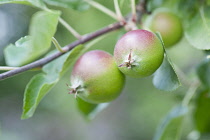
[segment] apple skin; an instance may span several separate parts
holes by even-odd
[[[167,48],[172,46],[176,44],[182,38],[183,34],[183,28],[182,23],[179,17],[173,13],[169,11],[170,10],[163,8],[161,8],[156,10],[152,13],[153,14],[149,16],[145,22],[146,25],[145,26],[150,30],[154,32],[160,32],[161,35],[165,46]]]
[[[136,78],[141,77],[145,77],[150,75],[154,73],[159,67],[162,63],[164,55],[164,50],[161,42],[157,36],[153,33],[149,31],[140,29],[136,30],[133,30],[128,32],[119,39],[115,46],[114,53],[114,57],[120,71],[126,75],[132,77]],[[129,60],[128,60],[130,56],[130,60],[131,64],[127,65]]]
[[[113,57],[108,53],[104,51],[98,50],[93,50],[95,51],[90,51],[82,55],[77,61],[74,66],[71,77],[71,81],[72,85],[76,84],[80,83],[79,84],[82,89],[78,90],[77,96],[87,102],[96,104],[99,103],[109,102],[117,98],[120,94],[124,86],[125,81],[125,77],[119,70],[117,66]]]

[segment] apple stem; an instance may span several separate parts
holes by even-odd
[[[72,35],[78,39],[81,39],[81,35],[72,27],[64,20],[61,18],[59,18],[59,22],[71,33],[72,33]]]
[[[115,10],[117,15],[118,21],[122,22],[123,26],[124,25],[126,24],[126,20],[125,19],[122,15],[119,5],[118,0],[114,0],[114,4]]]
[[[137,17],[136,13],[135,0],[131,0],[131,4],[132,14],[132,21],[136,23]]]
[[[183,107],[184,106],[188,106],[190,102],[194,95],[195,95],[196,91],[200,85],[199,83],[195,82],[193,83],[192,83],[187,92],[182,102]]]
[[[0,71],[7,71],[14,70],[19,68],[21,67],[16,67],[4,66],[0,66]],[[37,67],[32,69],[30,70],[33,71],[41,70],[41,67]]]
[[[58,42],[54,37],[52,37],[52,41],[54,45],[56,48],[57,49],[61,52],[63,53],[66,52],[62,50],[62,48]]]
[[[109,16],[116,20],[118,20],[118,18],[116,14],[112,11],[99,3],[98,3],[94,1],[88,0],[83,0],[92,6],[96,8]]]

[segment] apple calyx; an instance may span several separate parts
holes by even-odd
[[[70,87],[67,83],[67,86],[71,89],[67,89],[69,90],[69,94],[74,94],[75,98],[77,98],[77,95],[82,93],[86,90],[85,89],[82,83],[82,82],[76,81],[78,82],[74,82]]]
[[[126,61],[121,64],[117,66],[120,67],[128,67],[126,68],[130,69],[137,64],[133,63],[135,62],[135,59],[133,59],[131,53],[132,53],[132,49],[130,49],[130,52],[128,56],[127,60],[124,60]]]

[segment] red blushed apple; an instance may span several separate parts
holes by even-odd
[[[119,39],[115,46],[114,53],[114,57],[119,68],[124,74],[133,77],[143,77],[148,76],[152,74],[158,69],[161,64],[163,60],[164,54],[164,50],[161,42],[157,36],[153,33],[149,31],[138,29],[140,30],[136,30],[130,31],[128,32]]]
[[[72,93],[84,100],[90,103],[99,103],[108,102],[113,100],[117,98],[120,94],[124,86],[125,78],[125,77],[119,70],[116,64],[114,59],[111,55],[106,52],[98,50],[94,50],[86,53],[79,58],[75,64],[72,72],[71,79],[70,93]]]

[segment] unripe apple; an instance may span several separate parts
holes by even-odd
[[[138,29],[138,30],[129,31],[124,35],[120,38],[116,44],[114,51],[114,57],[118,66],[119,69],[126,75],[133,77],[143,77],[148,76],[152,74],[158,69],[161,64],[163,60],[164,54],[164,50],[161,42],[157,36],[153,33],[149,31],[145,30]]]
[[[159,31],[161,35],[165,46],[168,47],[172,46],[178,42],[181,38],[183,34],[183,29],[181,21],[179,17],[173,13],[166,9],[161,9],[163,8],[159,9],[158,9],[153,12],[152,15],[149,16],[145,22],[145,25],[147,29],[148,27],[151,31],[155,32]]]
[[[86,53],[81,56],[77,61],[74,66],[71,76],[71,80],[70,93],[72,93],[84,100],[90,103],[99,103],[108,102],[113,100],[117,98],[120,94],[123,88],[125,80],[125,76],[120,72],[116,64],[114,59],[111,55],[106,52],[98,50],[94,50]]]

